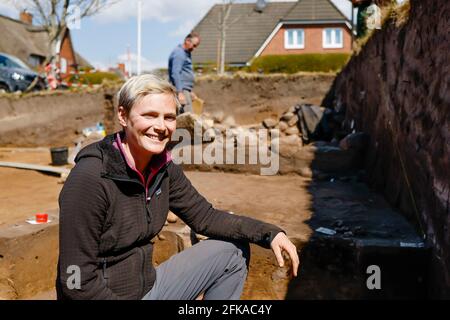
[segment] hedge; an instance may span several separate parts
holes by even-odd
[[[218,68],[217,63],[211,62],[205,62],[207,63],[198,64],[194,64],[194,70],[195,72],[199,72],[203,74],[217,74],[217,72]],[[240,67],[225,65],[225,72],[234,72],[239,71],[244,67]]]
[[[332,72],[341,70],[346,64],[350,58],[350,54],[342,53],[329,53],[327,54],[312,54],[290,55],[270,55],[259,57],[253,60],[251,65],[246,70],[250,72],[275,73],[286,73],[291,74],[303,71],[308,72]]]
[[[105,81],[112,82],[117,82],[121,81],[120,77],[116,74],[112,72],[91,72],[87,73],[80,73],[77,80],[77,76],[73,75],[70,78],[68,82],[75,83],[90,84],[92,85],[101,84]]]

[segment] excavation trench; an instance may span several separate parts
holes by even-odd
[[[423,293],[420,289],[424,284],[423,263],[426,251],[421,240],[407,221],[387,204],[381,196],[369,190],[365,183],[365,171],[357,170],[349,171],[348,164],[343,172],[335,171],[336,167],[313,164],[314,158],[323,156],[305,148],[304,152],[311,157],[302,165],[315,168],[312,177],[305,177],[295,173],[272,176],[262,176],[254,173],[256,169],[241,167],[233,173],[211,167],[209,171],[206,166],[186,172],[194,186],[217,207],[274,223],[282,227],[297,246],[301,257],[300,276],[293,281],[290,275],[289,264],[283,268],[278,268],[271,251],[252,245],[252,257],[248,280],[244,290],[243,299],[271,299],[370,298],[375,294],[366,288],[367,266],[374,264],[383,269],[383,280],[383,293],[375,297],[418,297]],[[58,183],[59,178],[36,172],[5,168],[0,168],[0,176],[14,178],[14,191],[10,191],[10,201],[2,208],[0,226],[0,292],[5,299],[55,299],[54,286],[58,247],[58,214],[56,198],[62,185]],[[182,221],[164,227],[162,234],[164,239],[155,239],[155,264],[159,264],[175,253],[191,245],[191,238]],[[49,151],[45,149],[1,149],[0,156],[5,160],[17,160],[23,162],[40,160],[41,164],[49,164]],[[30,225],[23,221],[37,210],[48,212],[52,221],[49,225]],[[316,232],[320,227],[338,230],[336,235],[330,236]],[[12,185],[7,179],[0,179],[0,187],[3,191]],[[399,282],[409,283],[409,287],[399,292]],[[400,272],[402,268],[411,272],[405,275]],[[49,197],[42,200],[44,193]],[[39,202],[39,207],[31,205]],[[305,171],[303,166],[299,172]]]
[[[217,207],[277,224],[282,227],[297,246],[301,259],[299,277],[292,279],[289,272],[289,264],[279,269],[271,252],[252,245],[252,259],[243,299],[417,298],[425,296],[427,284],[427,257],[429,250],[410,223],[378,194],[369,188],[363,161],[365,153],[354,149],[345,150],[325,142],[280,149],[279,170],[277,175],[263,177],[260,173],[261,165],[207,165],[203,163],[184,166],[193,185]],[[35,172],[0,167],[0,188],[4,204],[0,209],[0,297],[6,299],[51,299],[55,297],[54,286],[58,248],[58,221],[57,198],[62,185],[58,184],[59,178]],[[0,105],[5,105],[8,109],[0,121],[4,124],[0,138],[0,161],[28,162],[48,165],[50,161],[48,147],[63,145],[73,147],[73,139],[80,135],[82,128],[102,121],[110,133],[117,128],[113,104],[114,92],[99,91],[90,94],[31,97],[22,100],[0,99]],[[276,119],[295,104],[308,101],[316,102],[321,100],[329,90],[334,76],[306,76],[267,78],[259,76],[247,79],[202,80],[197,87],[208,98],[204,111],[212,113],[223,110],[223,117],[233,116],[237,126],[257,123],[268,117]],[[161,239],[155,239],[155,264],[159,264],[173,254],[189,246],[190,238],[183,224],[179,221],[164,228]],[[49,212],[53,222],[44,226],[29,225],[24,221],[39,211]],[[381,290],[367,285],[371,266],[377,266],[381,272]],[[47,119],[36,116],[33,123],[32,113],[47,112]],[[330,235],[319,231],[333,229],[336,234]],[[21,149],[17,147],[41,147],[32,149]],[[50,117],[55,126],[48,126]],[[222,96],[210,92],[222,92]]]

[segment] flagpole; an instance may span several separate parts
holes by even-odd
[[[142,42],[141,44],[142,32],[141,26],[142,18],[142,0],[138,0],[138,6],[137,11],[138,9],[137,16],[138,23],[137,40],[137,75],[140,75],[142,71],[141,57],[142,55]]]

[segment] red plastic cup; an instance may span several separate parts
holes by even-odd
[[[35,215],[35,219],[37,223],[47,223],[48,219],[48,214],[44,213],[38,213]]]

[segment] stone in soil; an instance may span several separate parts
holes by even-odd
[[[284,121],[280,121],[278,125],[279,128],[281,132],[283,132],[289,128],[288,124]]]
[[[273,128],[278,124],[277,120],[270,118],[268,118],[264,120],[263,123],[264,126],[269,129]]]
[[[289,128],[285,130],[285,133],[288,135],[299,135],[300,133],[300,132],[298,128],[299,127],[294,126],[293,127],[289,127]]]
[[[284,114],[283,114],[281,118],[279,119],[286,122],[287,122],[293,118],[294,117],[294,113],[292,112],[288,112]]]
[[[170,223],[176,223],[178,221],[178,217],[173,213],[170,210],[167,217],[167,221]]]
[[[290,127],[291,127],[297,124],[298,120],[298,116],[294,115],[296,116],[294,116],[287,122]]]

